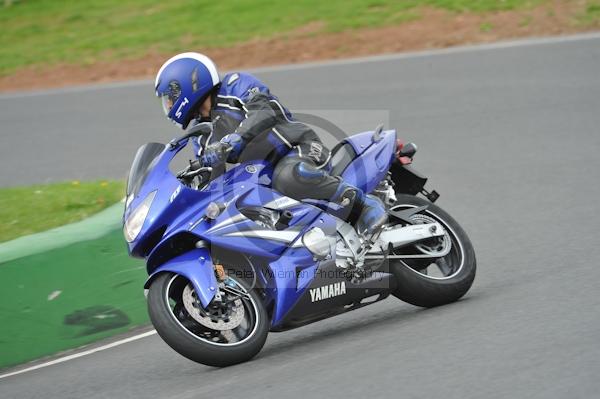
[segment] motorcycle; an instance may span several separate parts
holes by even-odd
[[[352,225],[334,215],[337,204],[312,200],[298,201],[282,195],[271,188],[272,167],[268,162],[259,160],[239,164],[217,176],[212,169],[193,162],[176,174],[170,171],[172,160],[189,142],[210,133],[203,131],[193,131],[166,144],[147,143],[138,150],[129,173],[123,227],[130,255],[145,259],[149,277],[144,285],[150,318],[159,335],[171,348],[191,360],[208,365],[222,367],[249,360],[261,350],[269,332],[279,332],[295,328],[381,301],[391,295],[416,306],[433,307],[456,301],[468,291],[475,277],[476,261],[473,247],[466,233],[450,215],[434,204],[440,194],[423,189],[427,179],[411,167],[417,145],[396,140],[396,130],[385,130],[380,126],[374,130],[347,137],[333,148],[331,161],[333,174],[381,199],[388,210],[389,221],[384,228],[369,237],[358,234]]]

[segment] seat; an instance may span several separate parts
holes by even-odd
[[[332,150],[332,154],[331,161],[332,168],[330,174],[333,176],[340,176],[356,156],[354,149],[348,142],[342,141],[335,146]]]

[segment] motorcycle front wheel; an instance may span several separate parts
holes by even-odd
[[[225,288],[222,292],[220,300],[214,299],[206,308],[202,307],[189,281],[182,276],[172,273],[162,273],[152,283],[148,292],[148,309],[151,321],[160,336],[170,347],[183,356],[193,361],[211,366],[222,367],[244,362],[252,358],[262,349],[269,331],[269,319],[268,314],[256,290],[251,289],[242,279],[227,278]]]
[[[406,194],[397,194],[397,201],[390,209],[399,211],[404,209],[421,207],[427,205],[426,209],[411,217],[415,223],[426,223],[439,222],[444,228],[446,233],[443,237],[433,238],[417,244],[393,250],[389,255],[406,255],[415,257],[406,259],[389,259],[390,270],[395,276],[399,287],[392,294],[405,302],[422,307],[435,307],[456,301],[466,294],[474,281],[476,270],[476,259],[474,249],[466,233],[458,223],[446,212],[439,207],[424,199]]]

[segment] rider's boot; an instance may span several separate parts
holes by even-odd
[[[383,204],[378,198],[364,193],[361,189],[343,182],[338,189],[334,201],[340,204],[346,211],[346,217],[347,221],[353,224],[358,233],[367,239],[380,230],[387,221],[387,213]]]
[[[364,195],[360,202],[362,210],[355,226],[358,232],[365,237],[369,237],[380,230],[387,221],[387,213],[384,205],[379,198],[369,195]]]

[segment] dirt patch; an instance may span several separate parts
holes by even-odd
[[[280,37],[266,40],[254,40],[227,48],[206,49],[194,48],[194,43],[189,44],[191,49],[206,53],[223,69],[243,68],[390,53],[424,49],[443,48],[458,45],[490,42],[507,39],[536,36],[558,35],[586,31],[598,30],[600,24],[584,25],[578,23],[576,17],[584,13],[587,1],[573,0],[555,0],[529,10],[511,11],[481,14],[473,13],[452,13],[436,9],[423,9],[415,10],[421,18],[395,26],[354,30],[336,33],[321,33],[324,27],[318,23],[313,23]],[[151,53],[141,58],[118,61],[97,62],[91,65],[77,65],[67,64],[49,67],[31,67],[22,69],[11,75],[0,77],[0,91],[12,91],[21,89],[46,88],[80,84],[151,78],[170,54]]]

